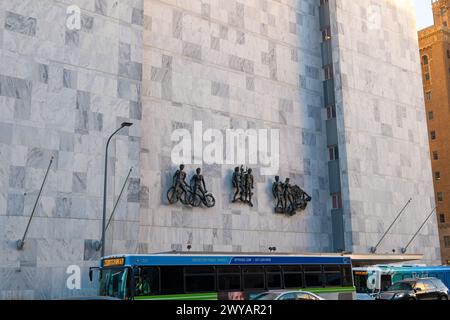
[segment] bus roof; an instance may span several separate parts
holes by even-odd
[[[376,266],[364,267],[357,267],[352,269],[355,271],[367,271],[368,269],[372,270],[376,270],[377,268],[381,271],[398,272],[412,272],[435,271],[445,271],[449,272],[450,270],[450,266],[424,266],[404,265],[374,265]]]
[[[114,263],[107,263],[108,266],[116,266],[120,265],[129,266],[171,266],[194,265],[275,265],[277,264],[284,265],[307,264],[351,264],[351,259],[340,255],[292,255],[272,254],[268,255],[260,254],[197,254],[193,253],[189,254],[172,253],[170,254],[163,254],[117,255],[105,257],[102,261],[113,261]]]

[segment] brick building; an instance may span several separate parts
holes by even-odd
[[[450,258],[450,136],[450,27],[450,0],[433,1],[434,25],[419,31],[419,41],[425,100],[429,133],[430,151],[436,197],[438,222],[443,263],[450,264]]]

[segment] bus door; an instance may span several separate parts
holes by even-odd
[[[392,276],[388,274],[382,274],[381,276],[380,287],[381,291],[383,291],[387,290],[388,287],[392,285]]]

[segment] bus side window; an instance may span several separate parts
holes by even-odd
[[[146,296],[153,295],[159,293],[160,289],[159,278],[159,269],[156,267],[141,267],[134,270],[135,288],[135,296]]]
[[[210,266],[193,266],[191,267],[185,267],[185,288],[186,293],[201,292],[208,292],[216,290],[216,285],[215,281],[216,279],[216,275],[215,268]]]
[[[241,268],[238,266],[218,266],[217,271],[218,276],[217,287],[218,291],[241,291]]]
[[[381,275],[381,286],[380,286],[382,291],[385,291],[388,287],[392,285],[392,282],[391,275]]]
[[[160,268],[161,289],[160,287],[161,294],[184,294],[184,271],[182,266],[164,266]]]
[[[342,278],[343,286],[354,286],[353,281],[351,267],[349,266],[342,266]]]

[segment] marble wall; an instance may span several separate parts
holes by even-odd
[[[92,243],[100,238],[102,207],[104,149],[107,137],[124,121],[134,122],[133,127],[120,133],[112,142],[109,161],[109,212],[131,166],[134,170],[126,194],[120,203],[116,216],[107,236],[107,252],[136,251],[138,244],[140,169],[139,160],[142,110],[141,106],[143,2],[138,0],[115,1],[103,0],[13,0],[0,1],[0,298],[27,298],[40,299],[92,293],[94,288],[87,279],[87,267],[97,265],[99,253],[92,248]],[[23,249],[18,252],[15,242],[22,237],[50,160],[53,155],[54,160]],[[81,266],[83,290],[68,291],[66,287],[66,268],[71,265]],[[76,5],[81,11],[79,28],[67,13],[67,7]]]
[[[325,123],[322,105],[322,86],[320,36],[317,0],[293,1],[243,1],[225,0],[197,1],[145,0],[144,8],[143,129],[141,159],[142,188],[146,193],[141,200],[140,230],[139,234],[140,252],[187,250],[187,244],[195,251],[268,252],[269,246],[276,246],[279,252],[325,252],[331,250]],[[292,217],[275,214],[271,186],[274,176],[263,176],[255,165],[255,206],[251,208],[245,205],[231,202],[233,192],[231,178],[235,165],[203,165],[207,188],[216,196],[216,206],[212,209],[195,209],[179,205],[167,206],[166,194],[177,166],[171,162],[171,149],[176,144],[169,140],[174,129],[183,128],[193,131],[193,121],[201,121],[204,129],[279,129],[281,137],[281,153],[280,174],[283,178],[288,177],[312,195],[313,199],[306,211]],[[199,165],[187,165],[188,179]]]
[[[147,253],[186,249],[189,244],[194,251],[265,252],[273,245],[280,252],[330,252],[332,247],[328,165],[319,20],[318,0],[21,0],[0,1],[0,299],[43,299],[94,293],[96,287],[87,280],[87,268],[98,264],[99,253],[92,248],[101,235],[102,198],[104,149],[107,137],[125,120],[135,124],[115,137],[110,150],[108,212],[112,208],[130,168],[134,170],[107,237],[106,254]],[[367,252],[410,196],[413,200],[407,214],[379,249],[384,252],[402,246],[416,230],[432,206],[433,197],[416,37],[412,14],[392,1],[330,1],[332,5],[334,60],[338,106],[339,131],[347,247],[356,252]],[[280,175],[305,189],[314,198],[306,210],[292,217],[274,214],[271,190],[272,176],[263,176],[255,165],[255,207],[232,203],[231,176],[235,165],[202,165],[208,190],[216,196],[216,207],[208,209],[167,204],[166,194],[177,166],[171,160],[173,130],[182,128],[192,131],[194,121],[201,121],[204,129],[280,129]],[[433,220],[425,228],[410,250],[426,253],[429,262],[438,259],[437,230]],[[54,161],[23,250],[16,250],[16,242],[23,234],[51,156]],[[67,268],[71,264],[82,268],[81,290],[69,291],[66,286]],[[74,4],[81,9],[80,29],[74,28],[66,9]],[[380,19],[373,20],[371,5],[380,9]],[[187,163],[186,170],[190,177],[199,165]],[[373,22],[382,21],[374,30]]]
[[[392,0],[370,1],[330,0],[332,27],[334,68],[336,81],[339,143],[345,218],[346,242],[347,249],[356,252],[366,252],[376,244],[408,200],[412,198],[411,204],[378,248],[378,253],[398,252],[406,245],[435,206],[422,85],[418,44],[415,22],[415,13],[410,0],[396,1]],[[425,262],[440,263],[439,243],[436,216],[433,215],[410,247],[408,253],[425,253]]]

